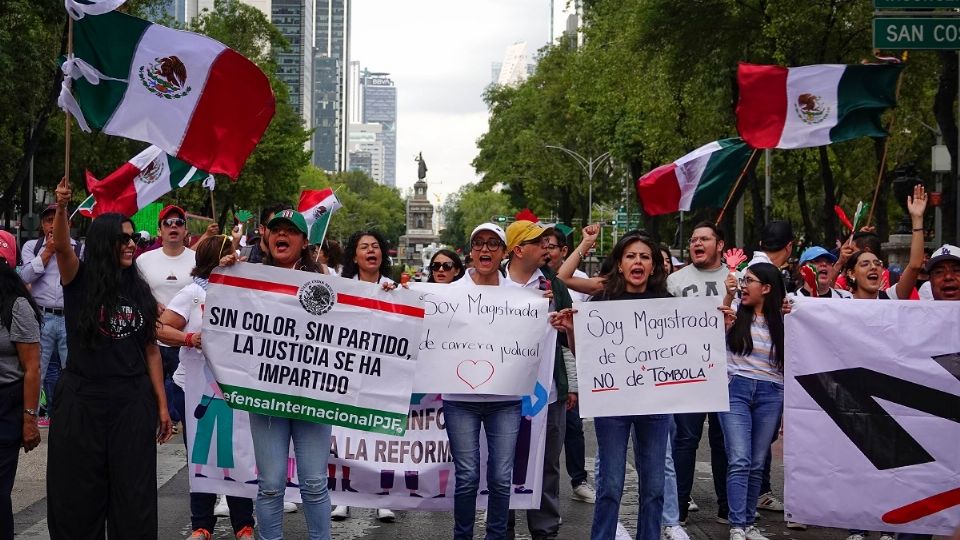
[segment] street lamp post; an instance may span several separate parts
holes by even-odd
[[[545,145],[546,148],[556,149],[565,153],[575,160],[587,174],[588,178],[588,224],[592,224],[592,180],[597,166],[610,157],[610,152],[606,152],[598,156],[589,159],[576,152],[564,147],[553,145]]]

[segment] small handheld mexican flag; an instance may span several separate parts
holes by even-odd
[[[311,244],[321,244],[328,228],[330,219],[335,211],[343,207],[330,187],[322,190],[305,190],[301,194],[297,209],[304,217],[310,231],[309,240]]]
[[[116,212],[129,216],[173,190],[191,183],[202,181],[204,186],[212,190],[214,186],[214,179],[209,173],[198,169],[165,153],[157,146],[150,146],[102,180],[97,180],[89,170],[86,174],[87,189],[92,194],[78,207],[78,212],[82,215],[93,218],[108,212]]]

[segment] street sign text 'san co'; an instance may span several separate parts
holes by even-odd
[[[960,49],[960,18],[934,17],[930,18],[894,17],[879,17],[874,19],[874,33],[873,48],[884,49],[904,50],[913,49],[934,50],[938,49],[953,50]]]

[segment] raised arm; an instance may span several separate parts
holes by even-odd
[[[583,237],[580,243],[576,249],[569,253],[567,258],[558,270],[557,274],[566,284],[568,279],[573,277],[574,272],[585,259],[586,254],[595,244],[600,232],[599,224],[593,224],[583,228]]]
[[[914,188],[914,193],[912,197],[908,196],[907,201],[907,208],[912,224],[912,233],[910,253],[910,257],[896,286],[897,299],[909,299],[923,264],[924,254],[923,250],[924,244],[924,231],[923,218],[927,203],[927,197],[924,187],[918,184]]]
[[[71,245],[68,214],[68,208],[72,195],[72,191],[68,180],[65,176],[56,188],[56,212],[54,220],[53,240],[62,285],[67,285],[75,278],[79,268],[79,260]]]

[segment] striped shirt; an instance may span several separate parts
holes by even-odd
[[[771,357],[773,346],[772,340],[765,319],[758,314],[751,325],[751,336],[753,343],[753,349],[751,353],[745,356],[740,356],[728,350],[728,373],[730,377],[737,375],[752,379],[772,382],[783,384],[784,380],[783,373],[774,366]]]

